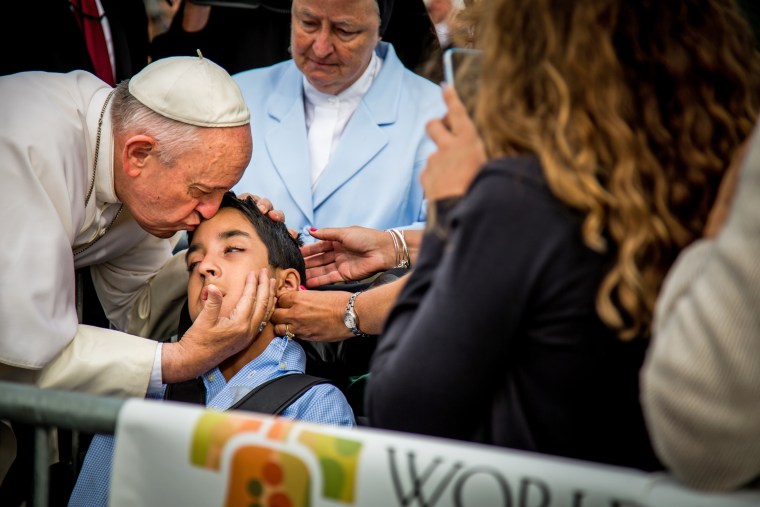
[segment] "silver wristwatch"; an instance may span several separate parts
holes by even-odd
[[[367,337],[370,336],[359,329],[359,321],[354,308],[354,301],[361,292],[355,292],[350,297],[344,313],[344,323],[348,329],[350,329],[353,334],[360,337]]]

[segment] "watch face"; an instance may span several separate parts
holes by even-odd
[[[350,313],[346,312],[344,316],[344,323],[349,329],[353,329],[354,328],[356,324],[356,320],[354,315]]]

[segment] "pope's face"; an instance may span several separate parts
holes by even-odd
[[[157,237],[168,238],[180,230],[192,230],[200,223],[202,218],[211,218],[218,210],[224,193],[239,181],[250,159],[251,149],[250,126],[226,128],[205,128],[200,131],[200,139],[196,148],[187,152],[170,167],[165,166],[155,157],[150,157],[138,177],[129,178],[128,185],[123,185],[120,197],[142,228]]]
[[[334,95],[346,89],[358,79],[367,67],[375,47],[379,40],[379,17],[375,0],[294,0],[292,6],[292,21],[291,44],[294,61],[312,85],[321,92]]]
[[[268,250],[259,237],[251,223],[239,210],[232,208],[223,208],[212,218],[201,223],[195,231],[187,252],[186,261],[190,275],[188,285],[188,305],[191,319],[195,320],[205,304],[208,296],[208,285],[212,283],[220,289],[224,297],[220,313],[221,318],[228,316],[241,296],[243,291],[247,274],[252,271],[257,272],[268,265]]]

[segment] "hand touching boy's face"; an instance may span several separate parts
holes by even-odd
[[[258,272],[261,268],[269,266],[267,249],[249,220],[239,210],[232,208],[222,208],[215,216],[202,222],[195,231],[187,253],[187,264],[189,272],[188,293],[188,305],[191,319],[195,320],[205,304],[208,295],[207,286],[212,283],[218,287],[224,296],[220,316],[227,317],[243,292],[246,276],[251,271]]]

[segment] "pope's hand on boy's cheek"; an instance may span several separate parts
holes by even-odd
[[[243,292],[229,316],[220,316],[223,299],[222,292],[212,284],[208,286],[208,298],[196,319],[180,341],[166,344],[162,352],[163,383],[170,383],[183,381],[203,373],[249,345],[258,332],[258,328],[265,316],[270,297],[272,283],[268,276],[267,269],[263,269],[257,274],[251,271],[247,276]]]

